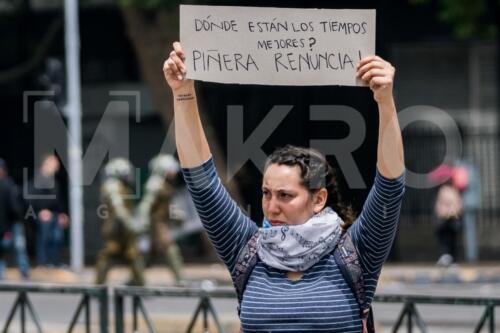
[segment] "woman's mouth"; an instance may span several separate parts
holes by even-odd
[[[273,227],[276,226],[281,226],[286,225],[286,222],[278,220],[269,220],[269,222]]]

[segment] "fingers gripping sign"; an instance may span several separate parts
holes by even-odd
[[[183,50],[179,42],[173,42],[173,50],[170,52],[169,57],[165,62],[163,68],[164,75],[167,82],[173,91],[175,91],[188,85],[188,84],[192,84],[192,80],[185,79],[186,73],[185,59],[185,55]]]
[[[390,63],[378,56],[370,56],[362,59],[357,66],[357,77],[361,79],[364,83],[370,87],[374,94],[374,98],[377,103],[382,103],[392,101],[392,94],[395,69]]]

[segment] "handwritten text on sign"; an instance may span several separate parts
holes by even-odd
[[[357,63],[362,58],[375,53],[375,10],[292,9],[288,8],[267,8],[224,6],[198,6],[180,5],[180,40],[186,54],[187,77],[199,80],[226,83],[261,84],[272,85],[362,85],[355,77]]]

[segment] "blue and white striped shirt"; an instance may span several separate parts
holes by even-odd
[[[285,272],[268,266],[259,260],[248,281],[241,305],[241,321],[244,332],[362,332],[362,326],[359,309],[356,299],[343,277],[331,253],[306,271],[300,280],[294,281],[288,279]],[[219,256],[232,273],[239,252],[258,228],[252,220],[244,214],[228,194],[217,175],[213,160],[211,159],[197,167],[183,170],[183,174],[202,222]],[[383,263],[386,259],[395,235],[404,188],[404,174],[395,179],[384,178],[377,170],[374,183],[360,215],[348,231],[359,253],[364,277],[367,298],[371,303]]]

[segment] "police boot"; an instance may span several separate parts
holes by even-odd
[[[141,286],[145,285],[144,271],[145,269],[144,263],[142,259],[143,258],[139,256],[135,258],[131,262],[130,266],[132,275],[132,279],[127,283],[128,285]]]
[[[178,244],[173,243],[168,246],[166,251],[167,259],[169,265],[174,275],[175,280],[176,284],[182,284],[183,280],[183,276],[182,272],[183,266],[183,260],[180,249],[177,245]]]

